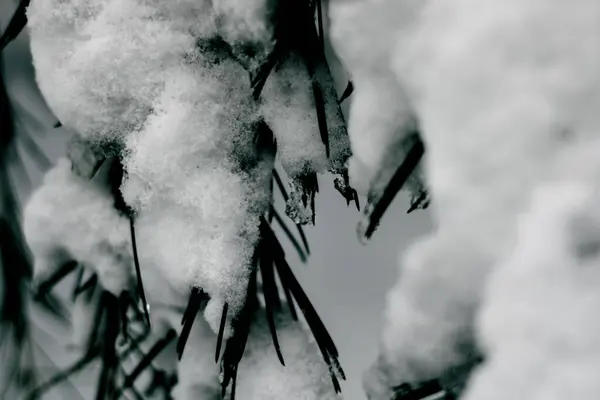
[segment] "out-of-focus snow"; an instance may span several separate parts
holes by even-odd
[[[435,233],[418,243],[401,257],[398,284],[389,294],[380,357],[369,374],[373,379],[372,399],[387,399],[391,387],[406,381],[418,381],[443,376],[450,367],[470,362],[477,349],[474,339],[474,318],[479,309],[486,279],[498,261],[510,255],[520,243],[516,235],[519,215],[525,211],[534,187],[556,174],[555,164],[564,152],[596,135],[600,122],[597,110],[600,105],[597,47],[598,29],[598,4],[591,0],[581,0],[569,3],[558,1],[536,1],[454,0],[444,2],[368,1],[335,7],[334,23],[342,55],[349,64],[365,62],[368,66],[355,71],[357,92],[351,111],[350,128],[352,144],[356,154],[371,148],[381,149],[387,141],[373,140],[364,146],[354,131],[365,121],[389,121],[406,113],[397,100],[395,110],[369,108],[369,101],[359,107],[361,81],[371,82],[387,78],[393,83],[382,85],[372,92],[373,102],[404,95],[410,101],[406,109],[414,110],[426,147],[426,171],[438,227]],[[374,153],[360,158],[362,169],[370,161],[381,162]],[[526,393],[518,391],[502,398],[526,398]],[[392,54],[391,58],[377,58],[378,54]],[[382,40],[372,40],[376,31]],[[562,392],[564,398],[575,393]],[[355,37],[365,41],[357,44]],[[525,336],[527,342],[536,338]]]
[[[597,184],[569,181],[561,181],[536,189],[530,212],[522,218],[519,224],[519,244],[514,253],[502,262],[490,279],[479,321],[481,338],[488,360],[474,378],[464,399],[536,399],[593,398],[599,393],[598,368],[600,364],[600,329],[595,317],[596,310],[600,307],[598,258],[600,230]]]

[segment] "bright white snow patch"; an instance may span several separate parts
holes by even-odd
[[[232,313],[239,311],[246,290],[251,258],[258,233],[258,218],[267,209],[272,156],[257,157],[254,147],[254,136],[260,116],[257,103],[253,100],[247,72],[227,51],[217,37],[218,27],[234,35],[236,30],[253,32],[260,37],[261,3],[254,2],[228,20],[249,23],[246,27],[234,24],[228,27],[220,26],[220,14],[232,11],[236,3],[189,0],[166,1],[146,0],[109,0],[93,2],[36,0],[32,2],[29,12],[33,54],[39,84],[49,104],[63,123],[93,142],[116,144],[122,148],[126,173],[122,189],[126,201],[136,212],[136,230],[139,236],[139,245],[145,249],[140,255],[142,263],[158,265],[172,286],[185,295],[193,285],[201,287],[218,303],[228,302]],[[256,16],[256,23],[250,23],[252,14]],[[214,327],[219,321],[210,321]]]

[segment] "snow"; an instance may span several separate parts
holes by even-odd
[[[33,1],[28,11],[31,47],[38,84],[51,109],[63,124],[85,137],[100,142],[114,142],[131,132],[140,129],[148,115],[152,112],[151,103],[160,91],[163,83],[161,72],[168,67],[182,63],[187,54],[194,51],[196,36],[189,33],[205,34],[197,27],[208,19],[202,15],[207,6],[202,2],[182,1],[162,2],[137,0],[91,1],[72,0],[66,1],[51,0],[47,1]]]
[[[595,42],[589,38],[598,36],[595,1],[588,0],[566,3],[557,0],[532,2],[481,0],[455,0],[442,2],[375,1],[336,6],[333,10],[334,26],[344,60],[359,65],[360,59],[369,60],[363,70],[351,66],[356,76],[356,93],[349,122],[353,149],[360,162],[351,167],[352,176],[368,177],[369,161],[378,161],[375,145],[381,151],[387,141],[374,139],[365,145],[355,132],[371,119],[382,125],[405,114],[401,108],[389,110],[375,102],[396,97],[396,104],[403,104],[402,95],[410,101],[405,109],[414,111],[426,146],[425,169],[433,200],[432,208],[437,224],[436,231],[413,245],[400,259],[399,280],[389,294],[379,358],[368,374],[373,386],[372,399],[386,399],[385,390],[404,382],[417,382],[442,376],[453,367],[471,363],[479,351],[474,330],[474,319],[481,305],[485,284],[496,263],[510,255],[521,242],[517,237],[518,216],[525,211],[535,187],[558,174],[555,164],[571,147],[597,135],[600,119],[594,110],[600,103]],[[500,398],[526,398],[526,393],[517,391]],[[361,72],[371,85],[361,89]],[[360,98],[370,89],[372,102]],[[370,40],[375,31],[382,37],[379,41]],[[582,397],[567,390],[561,396]],[[357,39],[365,40],[362,45],[352,44]],[[391,54],[390,61],[381,55]],[[395,75],[395,85],[389,71]]]
[[[264,87],[261,95],[262,101],[261,111],[266,121],[273,131],[277,142],[278,155],[284,169],[291,178],[310,172],[323,172],[328,166],[325,148],[320,135],[312,89],[312,81],[305,62],[299,55],[292,53],[282,61],[281,65],[272,72]]]
[[[332,22],[332,40],[337,52],[349,69],[355,90],[350,98],[351,102],[348,126],[352,152],[349,168],[351,185],[365,196],[380,166],[386,159],[400,160],[407,150],[403,148],[403,138],[415,130],[417,125],[416,117],[407,95],[395,76],[390,60],[397,30],[412,11],[408,8],[407,1],[394,4],[383,1],[369,1],[347,4],[331,4]]]
[[[72,259],[86,267],[96,271],[103,287],[116,295],[130,287],[133,263],[128,219],[118,213],[114,206],[114,200],[108,191],[74,174],[71,170],[71,163],[65,159],[60,159],[54,167],[46,173],[43,183],[33,194],[24,208],[23,230],[28,244],[34,257],[34,268],[36,279],[42,279],[49,276],[63,263]]]
[[[480,334],[489,358],[474,378],[464,399],[491,399],[521,398],[536,399],[593,398],[600,390],[597,371],[600,364],[600,328],[594,316],[600,304],[599,290],[600,276],[597,269],[599,222],[597,186],[573,181],[559,181],[536,190],[530,211],[521,219],[519,226],[519,245],[513,254],[502,262],[490,279],[479,320]]]

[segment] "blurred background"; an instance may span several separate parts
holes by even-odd
[[[414,239],[432,228],[428,210],[405,214],[409,206],[408,196],[404,193],[400,194],[387,212],[378,231],[366,246],[360,245],[355,233],[360,214],[353,205],[347,207],[344,199],[334,190],[331,177],[323,175],[320,179],[320,192],[316,198],[317,215],[315,227],[307,227],[306,232],[311,248],[311,257],[306,265],[301,264],[290,247],[286,250],[295,272],[333,337],[340,352],[340,359],[349,379],[343,385],[343,397],[347,400],[365,399],[361,385],[361,373],[376,357],[386,293],[395,282],[398,256]],[[15,111],[18,133],[27,132],[39,143],[52,161],[65,154],[65,145],[71,133],[62,128],[52,129],[56,119],[45,103],[35,83],[35,75],[28,43],[28,36],[26,30],[3,51],[3,71],[11,103]],[[68,364],[74,357],[66,347],[70,327],[61,325],[42,315],[34,314],[34,337],[38,345],[34,350],[34,357],[43,377]],[[92,399],[97,375],[93,369],[76,376],[71,382],[49,392],[44,399]],[[40,182],[44,172],[30,161],[26,160],[31,183],[19,182],[19,193],[23,202]],[[347,83],[348,77],[328,42],[328,59],[340,94]],[[0,31],[6,26],[16,6],[17,0],[0,0]],[[62,285],[64,290],[70,290],[69,285]],[[3,358],[0,363],[11,362]]]

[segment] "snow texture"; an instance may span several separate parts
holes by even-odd
[[[370,60],[366,80],[390,75],[373,69],[380,65],[390,66],[389,61],[377,57],[376,47],[383,46],[393,54],[391,67],[402,90],[398,89],[390,94],[382,88],[373,92],[373,103],[395,96],[407,96],[418,120],[426,146],[426,172],[433,199],[433,213],[437,223],[436,232],[418,242],[401,257],[398,284],[389,292],[380,356],[367,375],[367,390],[372,399],[388,399],[389,388],[404,382],[416,382],[442,376],[452,367],[471,362],[478,350],[473,331],[474,318],[479,308],[486,280],[496,263],[511,254],[520,243],[516,236],[519,215],[525,212],[534,187],[557,173],[556,162],[572,147],[597,135],[600,118],[597,111],[600,101],[597,48],[598,26],[598,3],[592,0],[579,0],[572,4],[554,0],[535,1],[457,0],[441,2],[407,1],[369,1],[353,5],[340,5],[333,9],[334,27],[340,40],[347,37],[346,45],[350,46],[355,35],[364,38],[368,45],[353,45],[345,58]],[[359,155],[383,143],[375,140],[363,145],[354,133],[368,117],[381,124],[403,114],[402,109],[387,113],[360,102],[360,79],[356,79],[357,94],[350,119],[350,135],[355,153]],[[382,31],[382,40],[373,42],[369,32]],[[369,157],[358,157],[364,164]]]
[[[218,31],[221,37],[230,45],[237,60],[250,72],[255,72],[266,60],[273,51],[275,46],[275,17],[277,0],[212,0]]]
[[[31,47],[38,85],[52,110],[62,123],[85,137],[101,143],[119,141],[130,132],[140,129],[148,115],[152,112],[152,102],[163,86],[162,71],[175,65],[181,64],[187,54],[194,50],[197,38],[213,33],[216,29],[208,11],[208,1],[176,0],[167,2],[151,0],[38,0],[32,2],[28,10]]]
[[[34,258],[34,267],[36,279],[46,278],[65,262],[74,260],[97,273],[101,284],[107,290],[117,295],[130,287],[133,265],[128,219],[119,214],[114,207],[114,201],[110,193],[102,187],[97,187],[93,183],[74,174],[71,169],[71,163],[65,159],[60,159],[54,167],[46,173],[43,183],[33,194],[25,207],[23,226],[25,236]]]
[[[274,132],[277,142],[278,155],[284,169],[290,177],[294,177],[311,172],[324,172],[328,166],[328,162],[323,142],[320,135],[312,88],[312,81],[305,62],[298,54],[292,53],[284,59],[278,67],[272,72],[262,91],[262,112],[266,121]]]
[[[165,72],[168,78],[164,91],[154,105],[155,112],[148,120],[143,130],[132,135],[126,143],[127,153],[125,165],[128,175],[123,187],[124,199],[138,211],[136,229],[139,238],[141,263],[156,263],[178,292],[188,292],[191,286],[201,287],[215,301],[226,301],[234,315],[242,307],[251,270],[250,265],[258,235],[259,216],[267,209],[269,202],[269,180],[273,165],[272,157],[252,161],[252,143],[255,127],[248,89],[244,90],[241,66],[229,60],[225,60],[216,66],[204,69],[181,68]],[[218,329],[220,312],[218,318],[210,324]],[[249,168],[241,168],[250,163],[256,163]]]
[[[252,95],[247,72],[217,34],[225,32],[226,39],[239,40],[246,34],[263,35],[260,21],[245,25],[235,21],[247,21],[249,15],[256,15],[258,21],[265,4],[254,2],[241,10],[234,3],[182,0],[165,2],[156,0],[52,1],[32,1],[29,11],[33,55],[39,84],[50,105],[62,122],[93,144],[119,146],[126,174],[122,189],[125,200],[135,210],[142,265],[153,263],[160,266],[172,286],[186,295],[192,286],[199,286],[219,304],[227,302],[232,313],[239,311],[245,295],[253,250],[258,236],[258,219],[267,208],[273,155],[256,153],[254,142],[261,116]],[[218,326],[218,321],[210,321],[212,326]]]

